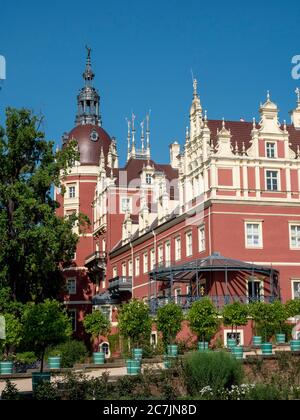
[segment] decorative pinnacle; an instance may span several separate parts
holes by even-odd
[[[287,121],[285,120],[283,121],[284,125],[284,131],[287,131]]]
[[[254,116],[253,121],[253,128],[255,131],[256,127],[256,119]]]
[[[222,121],[222,128],[225,129],[225,119],[223,116]]]
[[[87,53],[86,66],[85,73],[84,71],[83,78],[84,78],[86,82],[91,81],[93,80],[95,76],[92,70],[91,65],[91,53],[92,49],[90,47],[86,46]]]
[[[193,81],[194,97],[196,98],[198,95],[197,91],[198,83],[196,78],[194,78]]]
[[[268,89],[267,94],[267,101],[270,102],[270,92]]]
[[[300,89],[297,87],[295,91],[295,92],[297,96],[297,105],[300,106]]]

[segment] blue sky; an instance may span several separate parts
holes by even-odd
[[[289,0],[282,2],[266,1],[262,2],[220,1],[177,0],[157,1],[116,0],[109,2],[100,0],[80,1],[0,1],[0,55],[5,55],[7,62],[7,78],[0,92],[0,125],[4,120],[4,110],[5,106],[26,107],[45,115],[45,130],[48,138],[60,143],[62,133],[73,128],[76,109],[76,95],[82,84],[81,77],[85,62],[85,44],[89,44],[93,50],[93,67],[96,74],[95,84],[101,93],[103,125],[110,135],[117,137],[120,152],[124,160],[126,149],[126,126],[125,119],[133,110],[140,121],[144,117],[148,109],[152,109],[152,156],[159,161],[169,161],[168,145],[176,138],[183,144],[192,94],[191,68],[197,78],[203,107],[208,110],[208,118],[249,119],[258,115],[259,102],[264,100],[269,88],[273,100],[280,105],[282,119],[288,119],[288,113],[295,105],[295,89],[300,82],[291,78],[292,57],[300,54],[300,2]]]

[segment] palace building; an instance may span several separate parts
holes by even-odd
[[[76,138],[81,158],[63,181],[67,192],[56,191],[60,217],[80,211],[91,219],[91,228],[81,237],[73,264],[64,270],[68,291],[65,301],[74,318],[74,330],[81,334],[81,321],[85,313],[97,308],[105,312],[117,328],[116,315],[119,305],[133,298],[141,299],[148,303],[153,314],[161,306],[172,301],[188,309],[193,301],[209,296],[218,308],[235,301],[247,302],[260,301],[271,302],[279,298],[284,301],[300,297],[300,93],[297,89],[297,106],[291,113],[291,124],[279,121],[279,109],[268,93],[266,101],[259,106],[259,119],[251,122],[241,121],[210,120],[203,110],[196,79],[194,83],[189,125],[183,143],[175,142],[170,145],[170,162],[162,164],[151,159],[150,115],[141,125],[140,135],[137,134],[135,115],[128,123],[127,141],[128,145],[127,161],[125,167],[120,167],[116,140],[103,129],[101,116],[100,97],[93,85],[94,76],[89,52],[84,76],[84,86],[77,97],[78,107],[75,128],[63,136],[63,144]],[[251,335],[246,329],[238,332],[241,343],[248,344]]]

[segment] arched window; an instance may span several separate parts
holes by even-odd
[[[111,355],[109,343],[105,342],[100,345],[100,351],[104,353],[105,354],[105,358],[109,359]]]

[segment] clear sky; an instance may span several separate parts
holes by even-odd
[[[300,54],[300,2],[295,0],[277,1],[252,1],[150,0],[116,0],[112,1],[92,0],[87,1],[45,0],[10,1],[0,0],[0,55],[5,55],[7,62],[7,79],[3,84],[0,93],[0,124],[4,122],[4,110],[5,106],[26,107],[46,116],[45,129],[48,138],[60,143],[62,133],[73,128],[76,109],[76,95],[83,82],[81,78],[85,63],[85,44],[92,46],[93,67],[96,74],[95,83],[101,94],[103,125],[111,136],[116,136],[123,161],[126,151],[126,126],[125,119],[133,110],[140,121],[144,117],[148,109],[152,109],[152,156],[159,161],[169,161],[168,145],[176,138],[183,144],[192,94],[191,68],[197,78],[203,108],[208,110],[208,118],[249,119],[258,115],[259,102],[266,99],[266,91],[270,89],[272,99],[280,105],[282,119],[288,119],[288,113],[295,105],[295,89],[299,83],[291,77],[292,57]]]

